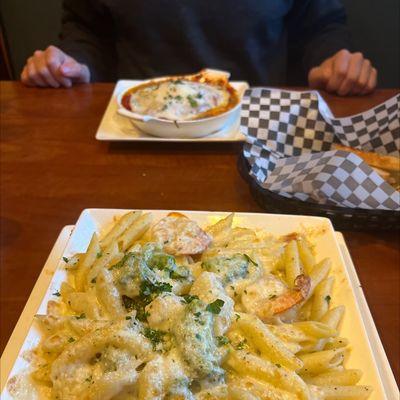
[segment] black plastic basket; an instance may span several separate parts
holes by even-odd
[[[238,160],[238,168],[241,175],[247,182],[250,187],[250,192],[258,204],[269,213],[308,215],[326,217],[330,219],[337,230],[400,230],[400,212],[395,211],[377,210],[369,210],[357,208],[348,208],[329,205],[322,205],[285,197],[261,187],[249,174],[250,166],[242,152]]]

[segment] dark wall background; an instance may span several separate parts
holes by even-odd
[[[349,24],[356,48],[361,50],[372,61],[379,71],[379,87],[400,87],[400,0],[344,0],[348,14]],[[49,44],[57,42],[57,36],[60,28],[61,0],[1,0],[0,9],[10,52],[11,60],[14,71],[14,77],[18,78],[25,61],[36,49],[44,49]]]

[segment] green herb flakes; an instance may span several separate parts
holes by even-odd
[[[225,303],[223,300],[219,299],[218,299],[213,302],[207,305],[206,310],[214,314],[219,314],[221,310]]]
[[[166,332],[154,329],[148,328],[150,327],[145,327],[143,333],[143,335],[149,339],[152,342],[153,350],[155,350],[158,344],[163,342],[164,341],[164,337],[166,334]]]
[[[188,304],[195,300],[199,300],[199,297],[195,295],[191,295],[187,294],[189,295],[184,295],[183,297],[184,301]]]
[[[228,338],[225,336],[217,336],[216,338],[217,344],[218,346],[222,346],[226,345],[230,342]]]
[[[327,302],[329,304],[331,300],[331,296],[329,295],[328,294],[325,298],[325,299]]]
[[[198,102],[192,97],[194,96],[189,95],[188,94],[187,99],[191,107],[194,108],[198,106]]]

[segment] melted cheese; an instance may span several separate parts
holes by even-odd
[[[132,111],[138,114],[147,115],[169,120],[190,120],[195,119],[215,108],[224,108],[228,106],[230,99],[230,93],[225,87],[212,85],[188,80],[177,80],[176,79],[153,84],[139,88],[131,93],[130,100],[130,106]]]

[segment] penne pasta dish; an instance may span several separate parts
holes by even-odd
[[[102,235],[94,234],[86,251],[64,259],[69,278],[54,292],[45,314],[35,316],[42,330],[41,339],[30,358],[29,392],[16,375],[9,381],[8,389],[15,399],[82,400],[215,400],[312,400],[367,399],[372,391],[371,387],[358,384],[362,375],[361,370],[345,368],[350,349],[348,340],[339,333],[345,309],[343,305],[331,306],[334,278],[330,273],[331,263],[328,258],[316,259],[312,240],[303,232],[277,237],[266,232],[235,225],[233,213],[209,226],[202,227],[181,213],[173,213],[155,222],[151,213],[132,211],[117,219],[111,228]]]

